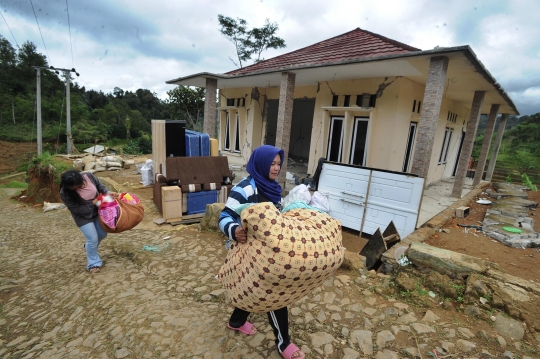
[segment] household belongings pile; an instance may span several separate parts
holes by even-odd
[[[135,195],[127,193],[120,193],[117,199],[113,199],[110,195],[100,195],[97,202],[99,223],[104,231],[110,233],[119,233],[131,229],[141,222],[144,216],[144,207],[140,201]]]
[[[229,168],[228,160],[226,156],[207,156],[203,157],[166,157],[165,161],[160,165],[154,164],[154,176],[153,199],[160,212],[163,213],[164,207],[164,203],[172,200],[163,195],[163,187],[175,187],[181,189],[181,198],[179,198],[179,205],[182,213],[193,214],[204,212],[206,208],[206,204],[226,202],[231,188],[232,188],[231,179],[234,175]]]
[[[101,157],[95,156],[90,154],[81,158],[74,160],[73,165],[74,168],[79,171],[84,171],[94,173],[94,172],[120,170],[124,168],[128,168],[134,164],[134,160],[125,160],[118,156],[109,155]]]
[[[311,208],[296,208],[282,213],[269,203],[251,204],[241,211],[242,224],[247,233],[247,243],[231,246],[224,264],[219,273],[219,279],[235,306],[251,312],[266,312],[282,308],[300,299],[320,285],[334,272],[340,267],[344,257],[344,252],[340,222],[321,211]]]

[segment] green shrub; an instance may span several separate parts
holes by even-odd
[[[522,174],[523,185],[527,186],[530,190],[535,191],[537,191],[537,186],[532,183],[526,173]]]
[[[0,188],[20,188],[24,189],[28,188],[28,184],[24,182],[16,181],[10,181],[9,183],[2,185],[0,185]]]

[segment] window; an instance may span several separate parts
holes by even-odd
[[[230,119],[229,114],[227,111],[226,116],[225,131],[224,146],[224,150],[230,150]]]
[[[339,162],[341,161],[341,157],[343,137],[343,131],[344,117],[332,117],[329,135],[328,144],[327,159],[328,161]]]
[[[240,138],[239,119],[239,115],[237,112],[236,117],[235,135],[235,139],[234,152],[240,152]]]
[[[233,98],[231,99],[226,99],[227,106],[234,106],[235,104],[235,99]]]
[[[451,127],[449,131],[447,143],[444,156],[443,161],[445,164],[447,161],[447,157],[449,149],[449,147],[451,142],[454,129],[452,128]]]
[[[407,146],[406,147],[404,162],[402,172],[408,172],[409,170],[412,155],[415,138],[417,126],[417,122],[411,122],[408,134]]]
[[[446,162],[449,146],[453,132],[453,129],[451,129],[447,127],[445,130],[442,146],[438,162],[439,165],[443,164],[447,163]]]
[[[351,164],[365,166],[366,154],[367,153],[366,149],[367,137],[369,118],[365,117],[355,117],[355,121],[352,139],[351,153],[349,163]]]
[[[447,121],[449,122],[456,123],[457,119],[457,114],[455,113],[450,112],[452,111],[448,111]]]
[[[338,95],[333,95],[332,100],[332,105],[333,107],[337,107],[338,105],[338,97],[339,99]]]
[[[413,113],[416,112],[416,102],[418,101],[414,100],[413,105],[412,111]]]
[[[344,98],[344,107],[349,107],[350,105],[350,97],[352,96],[348,95],[345,95]]]

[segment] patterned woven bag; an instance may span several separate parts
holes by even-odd
[[[259,203],[244,209],[241,214],[243,226],[247,233],[248,241],[243,244],[234,244],[229,251],[226,260],[219,273],[219,279],[226,290],[234,306],[248,311],[261,313],[279,309],[297,301],[319,286],[334,272],[339,268],[343,260],[344,252],[340,222],[326,214],[308,209],[295,209],[282,214],[270,203]]]

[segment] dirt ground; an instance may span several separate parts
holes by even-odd
[[[484,259],[496,263],[508,273],[529,280],[540,281],[540,252],[539,248],[528,248],[524,249],[516,248],[512,248],[483,234],[482,232],[469,229],[468,233],[457,224],[480,225],[490,205],[482,205],[473,201],[467,205],[470,207],[470,214],[465,218],[455,218],[445,224],[444,229],[448,229],[451,233],[440,232],[425,241],[427,244],[438,247]],[[540,209],[529,210],[529,215],[534,221],[534,230],[540,233],[540,219],[538,216]],[[528,192],[528,199],[532,201],[540,202],[540,191]]]
[[[441,232],[426,240],[428,244],[438,247],[481,258],[496,263],[510,274],[526,279],[540,281],[540,252],[538,248],[529,248],[525,249],[511,248],[478,232],[470,230],[467,234],[458,224],[465,224],[480,225],[489,206],[478,204],[473,200],[470,204],[470,213],[466,218],[451,220],[443,227],[451,231],[449,233]],[[146,211],[145,220],[136,228],[147,229],[158,229],[153,220],[162,217],[152,201],[152,187],[142,187],[140,175],[135,174],[132,168],[119,171],[96,172],[97,177],[110,177],[121,186],[121,190],[132,192],[146,201]],[[0,141],[0,185],[13,180],[25,181],[23,174],[3,180],[4,176],[15,172],[17,167],[25,158],[34,144],[26,143],[15,143]],[[359,252],[367,242],[368,238],[364,236],[359,236],[358,232],[343,230],[343,245],[350,251]],[[539,217],[540,209],[530,211],[530,216],[534,221],[534,228],[536,232],[540,232],[540,221]],[[132,157],[136,164],[143,164],[151,155]],[[536,192],[529,192],[529,199],[540,203],[540,191]]]

